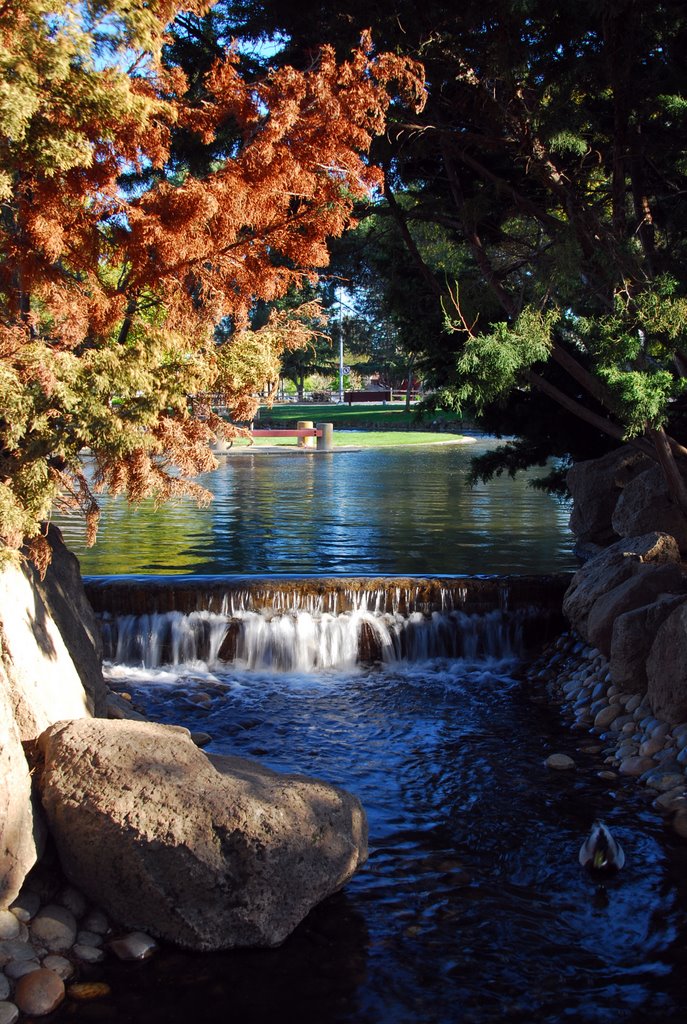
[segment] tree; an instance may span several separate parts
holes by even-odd
[[[327,47],[306,72],[284,67],[254,81],[240,75],[235,51],[216,54],[194,90],[181,70],[160,61],[166,27],[179,8],[173,0],[91,0],[75,7],[65,0],[29,0],[21,5],[0,3],[0,202],[0,539],[8,550],[31,540],[37,560],[42,550],[40,524],[60,496],[85,513],[92,539],[98,518],[97,492],[105,488],[135,500],[151,494],[160,501],[181,494],[207,495],[191,478],[215,464],[207,444],[227,427],[207,410],[196,416],[188,395],[223,390],[241,413],[255,385],[248,375],[237,390],[234,360],[217,350],[214,327],[228,315],[237,329],[229,348],[256,342],[244,333],[255,300],[271,301],[316,272],[327,261],[326,239],[347,227],[353,205],[379,183],[379,174],[363,158],[374,134],[382,130],[393,81],[421,96],[419,67],[390,55],[372,56],[368,41],[346,62],[338,64]],[[171,153],[179,131],[213,148],[213,162],[194,173]],[[293,336],[273,324],[261,343],[279,352]],[[201,17],[209,6],[201,0],[185,0],[192,16]],[[80,458],[84,448],[91,453],[91,476],[87,478]]]
[[[684,255],[685,169],[675,129],[686,111],[679,98],[686,82],[679,54],[685,41],[686,19],[674,4],[649,6],[629,0],[612,0],[600,5],[574,5],[563,16],[536,3],[503,6],[472,39],[455,50],[459,85],[430,144],[443,170],[452,208],[482,276],[501,305],[502,317],[481,330],[466,316],[456,292],[447,319],[466,341],[457,365],[462,380],[456,395],[486,405],[517,386],[537,389],[610,439],[630,441],[660,462],[675,500],[687,514],[687,490],[675,458],[683,460],[687,452],[664,431],[673,407],[684,391],[684,347],[687,340],[687,305],[680,267]],[[541,369],[551,360],[568,378],[567,386],[557,387]]]
[[[687,209],[684,153],[687,23],[684,5],[674,0],[649,5],[643,0],[588,0],[561,6],[534,0],[503,0],[487,5],[468,0],[457,10],[437,1],[372,9],[358,2],[291,6],[282,0],[265,0],[260,4],[266,33],[285,32],[288,59],[306,61],[318,36],[342,44],[363,23],[369,23],[383,46],[422,57],[431,88],[422,116],[408,119],[398,110],[387,138],[376,144],[386,171],[385,202],[415,263],[417,276],[444,311],[459,354],[446,376],[442,401],[469,402],[488,415],[515,388],[543,409],[553,401],[570,434],[570,451],[594,433],[600,448],[628,439],[660,462],[677,502],[687,511],[687,497],[681,468],[687,453],[665,430],[682,406],[687,312],[683,271]],[[471,256],[459,277],[459,288],[437,280],[415,240],[414,224],[441,224]],[[255,32],[260,16],[257,6],[247,1],[233,8]],[[523,465],[524,450],[511,465]]]
[[[455,359],[456,344],[444,331],[441,306],[437,298],[447,280],[452,280],[465,264],[464,247],[455,245],[441,225],[417,221],[408,224],[408,232],[423,264],[423,274],[419,275],[415,259],[389,210],[388,202],[381,198],[359,215],[359,225],[332,243],[332,264],[347,281],[354,295],[360,327],[350,346],[352,353],[365,354],[369,369],[381,373],[392,387],[399,388],[418,372],[430,388],[446,382],[446,364]],[[398,205],[406,211],[413,206],[412,196],[405,194],[398,198]],[[425,277],[431,278],[433,287],[428,287]]]
[[[229,401],[237,420],[252,421],[262,401],[271,399],[276,392],[280,379],[285,376],[296,384],[302,399],[305,374],[321,368],[316,355],[323,350],[331,353],[331,342],[325,331],[329,319],[318,298],[306,297],[312,290],[306,288],[292,294],[261,312],[265,315],[253,318],[254,328],[240,332],[229,344],[220,348],[218,355],[221,368],[221,378],[230,382],[229,386],[237,396]]]

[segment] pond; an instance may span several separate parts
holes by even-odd
[[[84,574],[151,573],[198,573],[202,574],[289,573],[337,575],[456,574],[549,572],[573,567],[572,541],[567,529],[569,506],[530,487],[527,476],[497,479],[471,488],[465,481],[471,455],[495,446],[494,440],[480,440],[473,444],[454,444],[313,454],[245,454],[224,456],[217,471],[200,479],[214,494],[214,502],[205,510],[186,500],[156,510],[150,502],[136,509],[123,500],[105,501],[98,542],[92,550],[84,547],[79,526],[68,519],[56,517],[70,547],[79,555]]]

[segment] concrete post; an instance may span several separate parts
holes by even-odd
[[[315,447],[316,441],[317,439],[313,436],[309,436],[305,437],[297,437],[297,443],[299,447],[304,447],[308,448]],[[313,421],[297,421],[297,429],[313,429]]]
[[[333,423],[317,423],[316,428],[322,432],[322,436],[317,438],[317,449],[323,451],[333,451]]]

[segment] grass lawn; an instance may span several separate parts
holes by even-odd
[[[444,432],[440,433],[423,431],[402,431],[398,430],[388,431],[375,430],[371,431],[355,431],[335,429],[333,435],[334,447],[373,448],[391,446],[407,446],[468,441],[463,435]],[[296,447],[297,438],[254,438],[253,447]],[[247,447],[249,443],[246,439],[236,439],[232,448]]]
[[[406,430],[424,426],[429,430],[433,422],[449,424],[458,429],[461,421],[453,414],[438,412],[418,423],[412,410],[408,413],[401,404],[383,406],[381,403],[352,405],[327,404],[287,404],[275,406],[271,408],[261,407],[259,415],[255,421],[255,426],[295,427],[298,420],[309,420],[315,422],[332,422],[335,429],[369,429]]]

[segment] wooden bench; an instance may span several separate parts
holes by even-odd
[[[316,446],[319,451],[331,451],[333,447],[333,424],[325,422],[312,426],[306,426],[300,425],[304,421],[300,421],[297,428],[254,428],[250,432],[253,437],[283,438],[292,437],[299,439],[316,438],[317,442]],[[302,447],[312,447],[304,443]]]
[[[370,403],[391,401],[391,391],[348,391],[344,393],[344,401],[350,405],[353,403]]]
[[[323,437],[323,430],[314,428],[276,429],[263,429],[253,429],[251,433],[253,437]]]

